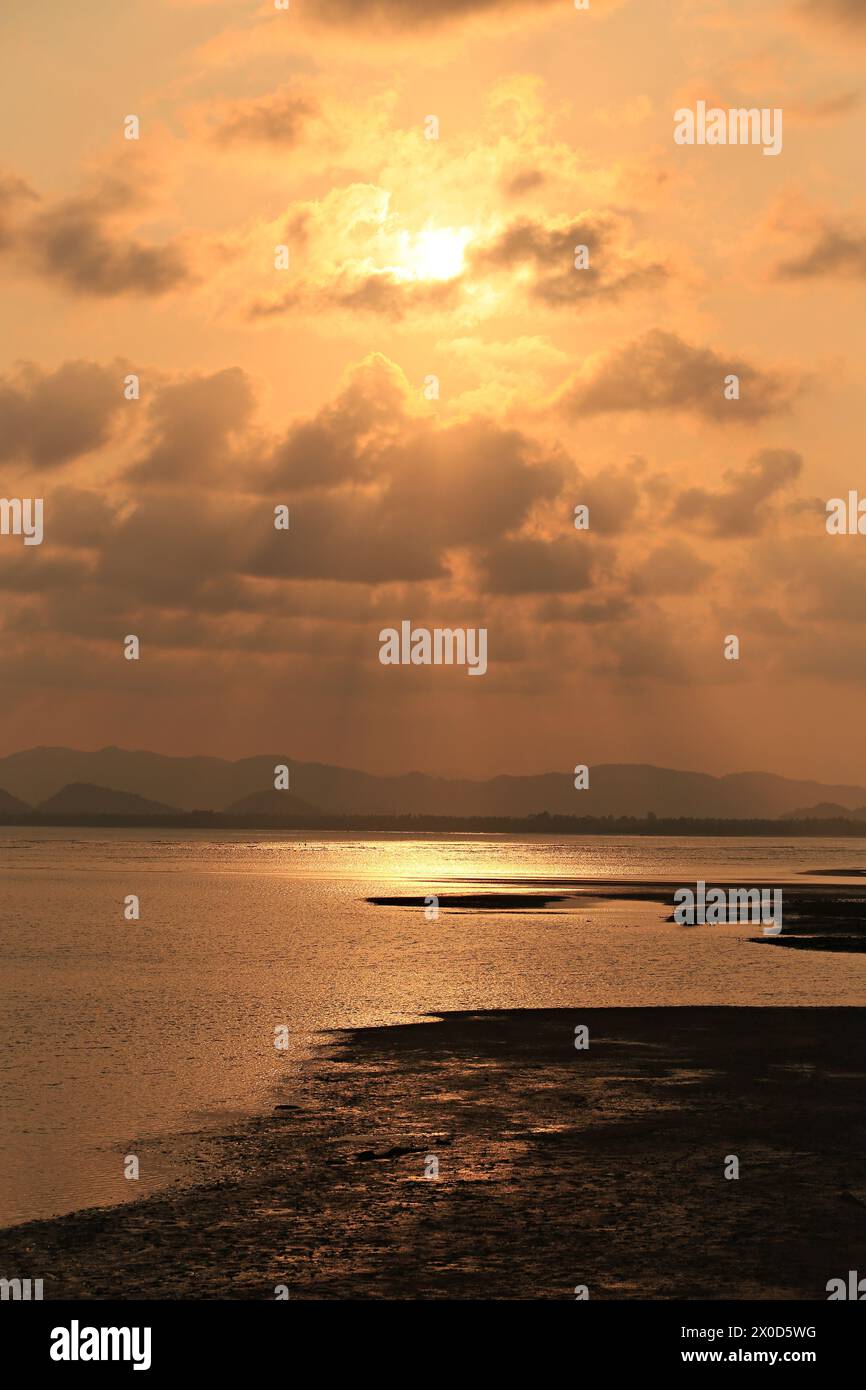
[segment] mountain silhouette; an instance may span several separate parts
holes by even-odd
[[[786,812],[780,818],[784,820],[805,819],[819,820],[824,819],[847,819],[859,821],[866,821],[866,806],[855,808],[846,807],[837,803],[821,802],[815,805],[796,809],[792,812]]]
[[[39,813],[50,815],[113,815],[137,817],[158,816],[176,814],[177,808],[144,798],[136,794],[86,783],[73,783],[65,786],[35,808]]]
[[[0,787],[0,815],[11,815],[23,813],[30,813],[31,807],[27,804]]]
[[[208,756],[181,757],[109,747],[94,751],[39,747],[0,758],[0,788],[32,805],[44,803],[70,784],[83,783],[103,789],[100,795],[127,793],[172,808],[219,811],[249,797],[272,791],[276,765],[290,767],[292,795],[324,812],[364,814],[433,814],[457,816],[524,816],[546,812],[568,816],[644,815],[720,818],[776,818],[820,802],[833,802],[849,811],[866,806],[866,786],[830,785],[758,772],[737,773],[721,776],[635,764],[600,764],[591,767],[589,790],[575,791],[571,770],[532,775],[502,775],[486,780],[442,778],[416,772],[400,775],[380,775],[320,763],[297,761],[284,751],[232,761]]]

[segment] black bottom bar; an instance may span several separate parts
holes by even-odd
[[[387,1313],[377,1312],[378,1302],[238,1302],[234,1303],[88,1302],[5,1303],[0,1311],[5,1366],[13,1357],[25,1375],[30,1369],[61,1378],[110,1371],[155,1376],[182,1372],[286,1376],[308,1380],[316,1365],[326,1375],[345,1357],[354,1375],[375,1372],[389,1379],[461,1374],[461,1379],[476,1366],[488,1375],[501,1359],[507,1368],[515,1352],[547,1365],[552,1354],[566,1356],[576,1375],[599,1362],[605,1370],[649,1373],[714,1365],[807,1366],[826,1376],[856,1363],[866,1327],[863,1310],[846,1302],[701,1302],[663,1303],[574,1301],[555,1316],[547,1303],[543,1325],[537,1305],[525,1335],[514,1321],[524,1304],[388,1303]],[[404,1329],[437,1338],[434,1343],[420,1344],[417,1367],[407,1361]],[[461,1352],[447,1340],[451,1329],[461,1332]],[[53,1359],[52,1349],[72,1359]]]

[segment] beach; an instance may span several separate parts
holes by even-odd
[[[42,1277],[46,1299],[574,1299],[583,1288],[590,1299],[825,1299],[828,1280],[866,1267],[866,1008],[579,1008],[448,1013],[416,1023],[342,1031],[323,1036],[317,1058],[293,1079],[271,1114],[201,1138],[201,1182],[129,1203],[19,1225],[0,1233],[0,1267],[5,1277]],[[575,1028],[588,1029],[588,1047],[575,1048]],[[740,1176],[725,1177],[735,1157]]]
[[[271,1113],[287,1092],[312,1085],[323,1037],[479,1010],[624,1009],[718,1005],[740,1008],[747,1021],[755,1008],[861,1008],[866,1002],[863,916],[866,845],[849,841],[597,838],[583,845],[568,837],[226,835],[10,828],[0,830],[0,859],[7,930],[0,945],[0,1027],[9,1042],[0,1076],[0,1229],[201,1185],[231,1171],[222,1137]],[[675,894],[700,884],[784,886],[783,930],[773,937],[755,920],[688,926],[673,921]],[[128,890],[140,896],[141,920],[125,921],[122,908]],[[139,1160],[138,1177],[128,1178],[127,1156]],[[285,1030],[287,1048],[276,1048],[276,1029]]]

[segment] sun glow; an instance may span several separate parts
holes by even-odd
[[[467,229],[442,228],[437,230],[427,229],[415,234],[404,232],[400,234],[400,263],[395,269],[400,278],[424,280],[447,280],[457,277],[465,267],[464,251],[472,233]]]

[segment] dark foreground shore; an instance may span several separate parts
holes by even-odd
[[[129,1204],[16,1227],[0,1233],[0,1276],[43,1278],[45,1298],[273,1299],[279,1284],[294,1298],[572,1299],[579,1284],[594,1298],[826,1299],[826,1281],[866,1267],[866,1009],[578,1009],[446,1015],[437,1021],[336,1035],[274,1116],[245,1125],[208,1152],[203,1184]],[[589,1050],[574,1049],[575,1026],[589,1028]],[[732,1155],[739,1159],[739,1179],[724,1178]]]

